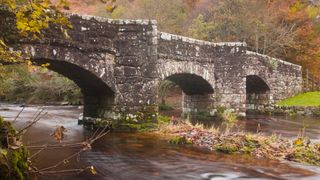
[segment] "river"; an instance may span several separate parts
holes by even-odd
[[[308,166],[296,163],[253,158],[246,155],[228,155],[216,153],[190,146],[183,146],[171,145],[167,142],[151,134],[145,133],[111,133],[95,142],[91,150],[83,153],[76,159],[72,160],[59,168],[63,169],[74,168],[81,168],[93,165],[97,169],[97,174],[93,175],[87,171],[80,173],[82,174],[64,175],[40,176],[40,179],[57,179],[61,180],[80,179],[107,179],[124,180],[131,179],[135,180],[166,179],[193,179],[197,180],[224,179],[320,179],[320,168],[313,166]],[[14,125],[18,129],[27,125],[39,108],[43,108],[47,114],[27,131],[23,139],[25,146],[52,144],[58,144],[50,135],[57,126],[63,125],[67,130],[63,143],[80,142],[89,137],[90,133],[77,124],[77,118],[82,111],[82,107],[66,106],[46,106],[42,107],[32,106],[24,109]],[[267,134],[277,133],[290,138],[294,138],[298,133],[300,129],[305,128],[307,135],[314,141],[320,140],[320,119],[310,118],[273,117],[257,116],[250,116],[245,120],[239,121],[239,130],[255,132],[259,123],[261,130]],[[80,150],[76,148],[65,148],[61,149],[45,150],[32,159],[33,163],[40,169],[50,166],[62,160],[72,154]],[[6,119],[10,121],[14,119],[22,108],[16,105],[4,104],[0,104],[0,114]]]

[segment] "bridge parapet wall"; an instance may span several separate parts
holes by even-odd
[[[158,55],[160,58],[181,60],[182,61],[197,61],[208,62],[212,61],[213,57],[221,56],[224,54],[238,54],[245,53],[246,49],[246,43],[238,42],[234,42],[214,43],[206,41],[199,40],[187,37],[160,32],[158,34]]]

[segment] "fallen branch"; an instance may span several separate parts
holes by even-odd
[[[110,130],[106,130],[110,127],[106,126],[101,130],[99,131],[100,128],[97,129],[91,137],[87,140],[80,143],[67,144],[59,145],[55,145],[35,146],[29,146],[29,148],[36,148],[43,147],[36,154],[35,156],[32,156],[32,158],[39,154],[40,153],[45,150],[49,150],[58,148],[73,147],[77,147],[82,146],[82,148],[77,152],[67,157],[60,161],[55,164],[45,168],[39,169],[35,168],[35,167],[31,168],[33,174],[44,175],[54,175],[66,173],[80,173],[88,169],[89,167],[77,169],[57,170],[52,170],[68,163],[71,159],[76,157],[80,155],[81,153],[91,149],[93,143],[104,136],[110,132]],[[91,173],[95,173],[94,167],[90,166]],[[32,164],[29,165],[32,166]]]
[[[42,109],[31,123],[25,127],[18,131],[17,136],[21,135],[24,131],[25,130],[29,128],[40,120],[41,120],[42,117],[48,114],[47,112],[42,115],[40,114],[45,110],[43,109]]]
[[[15,123],[18,118],[23,111],[24,111],[25,107],[23,107],[20,111],[12,122],[12,124]]]

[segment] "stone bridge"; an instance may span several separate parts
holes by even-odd
[[[69,18],[74,28],[67,32],[67,38],[54,29],[50,29],[43,40],[37,41],[21,40],[17,46],[25,53],[29,55],[32,61],[39,64],[50,63],[49,69],[57,72],[74,81],[81,89],[84,96],[84,116],[91,117],[114,117],[121,112],[131,112],[142,111],[147,108],[157,111],[159,84],[165,80],[170,80],[179,85],[183,92],[183,112],[211,111],[220,106],[232,109],[240,115],[244,115],[248,109],[260,109],[279,100],[289,97],[301,91],[302,78],[300,66],[274,58],[248,51],[245,43],[238,42],[218,43],[213,43],[170,34],[158,31],[156,21],[146,20],[114,20],[91,16],[82,16],[70,13]]]

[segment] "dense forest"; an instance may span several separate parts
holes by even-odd
[[[157,19],[159,30],[167,32],[191,37],[214,42],[220,42],[237,41],[246,42],[250,50],[302,65],[304,70],[308,69],[316,78],[320,79],[320,2],[315,0],[208,0],[117,0],[112,7],[106,5],[104,1],[96,0],[70,0],[65,3],[65,11],[114,18],[137,19]],[[8,69],[2,67],[0,90],[0,96],[9,90],[13,92],[19,90],[20,86],[27,87],[34,90],[44,86],[39,79],[47,73],[39,68],[34,68],[30,72],[30,68],[12,67]],[[67,88],[61,92],[69,92],[69,89],[75,89],[73,84],[65,80],[59,80],[59,83],[66,81],[68,85],[60,87]],[[56,82],[61,77],[52,73],[46,76],[49,80]],[[12,76],[12,68],[18,68],[20,73],[24,73],[24,76]],[[20,98],[13,98],[3,97],[1,98],[11,100]],[[4,83],[13,80],[18,83]],[[54,83],[47,84],[57,87],[58,85]],[[68,95],[63,95],[63,98],[68,98]],[[31,84],[29,79],[33,79]]]

